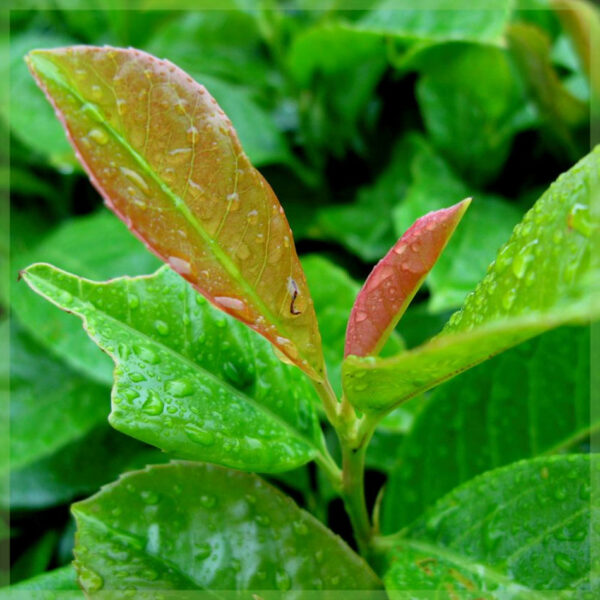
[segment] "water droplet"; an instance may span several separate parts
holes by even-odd
[[[265,515],[257,515],[256,517],[256,521],[259,525],[264,526],[269,526],[271,522],[271,520],[269,516]]]
[[[276,343],[280,346],[287,356],[288,358],[293,360],[298,357],[298,351],[295,345],[288,339],[281,336],[276,336]]]
[[[135,345],[133,347],[134,351],[142,361],[151,364],[157,364],[160,362],[160,358],[156,352],[147,346]]]
[[[146,414],[151,416],[155,416],[159,415],[163,412],[164,406],[163,402],[160,399],[154,392],[150,392],[147,399],[142,406],[142,411]]]
[[[567,573],[571,575],[577,575],[578,571],[576,564],[569,556],[563,553],[557,553],[554,558],[555,564],[561,569]]]
[[[357,311],[356,317],[356,321],[360,323],[367,319],[368,315],[366,312],[362,311]]]
[[[504,309],[508,311],[514,303],[517,294],[516,289],[512,288],[505,292],[502,298],[502,305]]]
[[[88,136],[91,139],[95,142],[100,145],[106,145],[109,141],[109,137],[107,133],[104,129],[100,128],[94,128],[89,131]]]
[[[190,263],[187,261],[178,257],[170,256],[168,260],[169,265],[176,271],[182,275],[190,274],[192,271]]]
[[[199,560],[203,560],[207,558],[211,555],[212,551],[210,544],[206,543],[200,543],[195,546],[196,551],[194,557]]]
[[[128,306],[132,309],[134,309],[138,307],[140,302],[139,297],[135,294],[131,293],[129,294],[128,295]]]
[[[297,534],[303,536],[308,534],[308,528],[306,524],[302,521],[295,521],[293,524],[293,528],[296,533]]]
[[[198,129],[194,126],[189,127],[186,132],[187,134],[187,138],[190,143],[194,144],[197,142],[198,136]]]
[[[577,203],[572,208],[568,216],[567,222],[569,227],[584,236],[589,238],[591,236],[593,228],[590,220],[589,207],[583,204]]]
[[[169,327],[167,323],[161,320],[157,320],[154,322],[154,326],[156,330],[160,335],[165,336],[169,334]]]
[[[158,493],[152,490],[143,490],[140,494],[142,500],[145,504],[150,505],[154,505],[158,504],[160,498],[159,497]]]
[[[191,440],[195,442],[205,446],[211,446],[214,442],[214,435],[212,432],[203,430],[197,425],[193,423],[187,423],[184,428],[187,435]]]
[[[215,496],[208,494],[204,494],[199,497],[199,503],[203,508],[210,509],[214,508],[216,506],[217,500]]]
[[[192,152],[192,148],[187,147],[185,148],[177,148],[172,150],[168,152],[167,156],[167,160],[169,163],[174,165],[184,163],[188,161],[190,157]]]
[[[194,392],[194,386],[189,380],[184,378],[180,378],[167,382],[166,387],[166,391],[176,397],[186,397],[192,395]]]
[[[245,303],[241,300],[237,298],[221,296],[214,297],[214,299],[217,304],[224,308],[228,308],[235,311],[245,311],[246,307]]]
[[[80,582],[85,591],[89,593],[98,591],[103,588],[104,583],[103,578],[97,573],[89,568],[77,563],[77,569]]]
[[[117,100],[117,108],[118,114],[122,116],[125,114],[126,110],[126,101],[122,99],[118,99],[120,100]]]
[[[141,175],[135,171],[126,167],[120,167],[120,170],[125,177],[141,191],[146,194],[150,192],[148,185]]]
[[[533,255],[528,253],[524,249],[516,255],[513,261],[512,265],[512,269],[515,276],[520,279],[523,277],[529,264],[533,259]]]
[[[276,573],[275,577],[277,589],[282,591],[286,591],[290,590],[291,586],[291,579],[288,573],[284,569],[279,569]]]
[[[554,490],[554,496],[556,500],[561,501],[566,499],[567,495],[567,489],[563,486],[562,485],[557,487]]]

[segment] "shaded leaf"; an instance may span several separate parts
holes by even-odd
[[[114,279],[104,283],[91,282],[42,263],[23,271],[23,278],[32,288],[58,306],[82,318],[88,334],[116,363],[110,422],[118,430],[184,458],[215,462],[242,469],[273,472],[295,468],[315,458],[324,459],[325,452],[319,423],[313,407],[314,392],[300,371],[283,363],[273,354],[271,346],[240,323],[217,311],[170,269],[164,266],[152,276]]]
[[[395,465],[387,484],[383,507],[383,529],[388,532],[396,531],[411,522],[438,499],[453,488],[480,473],[518,460],[576,448],[600,423],[590,423],[590,336],[588,328],[561,328],[542,335],[502,354],[437,388],[434,392],[395,456]]]
[[[380,583],[365,562],[351,551],[344,542],[280,492],[255,476],[204,464],[172,463],[166,466],[128,474],[90,499],[74,505],[73,511],[78,524],[78,533],[75,551],[79,579],[90,598],[99,597],[104,589],[163,590],[178,590],[178,599],[193,598],[192,590],[277,590],[289,592],[286,597],[299,598],[303,589],[366,590],[379,588]],[[114,561],[112,556],[127,552],[129,561]]]
[[[56,229],[32,249],[14,255],[11,262],[11,280],[16,281],[19,270],[37,261],[48,261],[63,269],[76,271],[83,277],[101,280],[126,274],[133,276],[153,272],[160,264],[126,228],[106,210],[102,209],[97,214],[77,218],[67,222]],[[49,349],[76,371],[97,382],[110,385],[113,379],[113,365],[109,358],[97,349],[84,333],[78,323],[68,315],[56,310],[47,302],[35,295],[23,283],[16,283],[11,286],[11,309],[27,332],[37,341]]]
[[[597,509],[597,502],[590,504],[590,456],[572,455],[519,462],[484,474],[451,492],[406,530],[388,554],[389,567],[384,579],[387,590],[410,590],[413,598],[431,597],[432,592],[443,590],[464,599],[509,597],[517,599],[543,598],[548,596],[534,592],[541,590],[567,590],[568,597],[589,597],[582,594],[591,592],[590,569],[590,549],[591,541],[590,512]],[[594,454],[592,464],[597,466],[597,458]]]
[[[583,323],[598,316],[598,265],[590,251],[590,239],[597,227],[596,218],[590,211],[590,204],[598,192],[600,156],[599,146],[553,184],[524,218],[489,268],[488,273],[460,310],[454,314],[442,333],[420,347],[391,358],[369,358],[348,357],[344,362],[343,371],[344,389],[351,402],[361,410],[388,411],[397,404],[438,384],[508,348],[559,325],[571,323]]]
[[[447,164],[424,140],[416,148],[411,163],[412,181],[402,202],[398,203],[393,215],[396,235],[400,236],[416,219],[427,212],[438,210],[455,202],[457,198],[473,196],[474,202],[463,218],[450,244],[442,254],[425,281],[431,293],[427,307],[433,312],[456,308],[462,304],[467,293],[473,289],[485,274],[486,269],[521,217],[520,210],[498,197],[476,191],[459,179]]]
[[[344,352],[345,334],[349,316],[360,287],[358,283],[350,277],[346,271],[320,255],[313,254],[303,257],[302,262],[310,287],[323,339],[324,354],[327,366],[328,376],[337,395],[341,395],[341,366]],[[404,348],[402,339],[395,331],[388,339],[382,351],[382,355],[389,356],[395,354]]]
[[[107,203],[150,248],[219,307],[269,339],[283,354],[317,380],[323,378],[323,361],[315,314],[287,221],[274,193],[243,152],[232,125],[205,89],[168,61],[160,61],[140,51],[82,46],[52,51],[33,51],[28,57],[30,69],[58,111],[85,168]]]
[[[0,588],[0,599],[13,600],[58,600],[58,596],[56,592],[60,591],[60,600],[83,600],[85,597],[77,582],[75,569],[71,564],[40,575],[30,579],[11,586],[8,588]]]
[[[377,354],[393,330],[419,288],[425,277],[437,260],[472,200],[467,199],[451,207],[426,214],[420,218],[407,230],[386,255],[374,268],[361,289],[352,308],[348,323],[344,355],[364,356]]]

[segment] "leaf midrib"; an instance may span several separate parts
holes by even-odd
[[[191,367],[192,371],[199,371],[207,377],[262,413],[286,430],[294,437],[315,451],[315,456],[324,458],[316,442],[300,433],[281,417],[251,397],[242,392],[174,349],[121,321],[93,305],[95,311],[109,320],[134,334],[138,334],[142,338],[159,347]],[[108,353],[116,364],[120,364],[120,359],[106,348],[95,336],[90,335],[87,326],[89,325],[88,318],[78,311],[77,315],[83,320],[86,331],[91,338],[95,340],[98,346]],[[38,279],[56,290],[61,291],[59,287],[45,279],[31,273],[28,269],[23,276],[33,279]],[[66,309],[43,292],[37,285],[38,292],[64,311]],[[147,275],[139,278],[123,277],[118,279],[123,281],[133,281],[150,278]],[[84,280],[90,285],[99,287],[105,284],[84,279],[78,277],[79,281]],[[169,267],[163,266],[159,271],[165,272]],[[118,375],[115,379],[115,386],[119,383]],[[82,304],[83,299],[75,297]],[[56,272],[62,270],[51,267]],[[68,274],[71,278],[74,275]],[[117,280],[112,280],[113,284]]]
[[[171,201],[176,209],[180,212],[209,246],[218,260],[223,266],[233,280],[240,284],[247,296],[251,298],[261,313],[281,331],[289,339],[293,338],[280,320],[276,319],[272,313],[229,257],[216,240],[209,235],[186,205],[185,201],[171,190],[156,173],[144,157],[137,152],[128,142],[109,122],[93,103],[84,98],[76,87],[71,85],[65,76],[63,69],[53,61],[49,61],[54,66],[61,71],[62,79],[57,79],[49,75],[51,79],[77,98],[83,105],[87,105],[89,110],[107,130],[123,147],[146,173],[155,182]],[[85,168],[89,168],[83,160]],[[298,352],[302,353],[300,347]]]

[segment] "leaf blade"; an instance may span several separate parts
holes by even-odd
[[[27,61],[34,76],[55,107],[90,178],[109,206],[149,248],[203,293],[216,306],[239,319],[271,341],[285,355],[317,381],[323,378],[323,361],[317,324],[306,283],[282,208],[266,180],[249,164],[230,122],[205,89],[172,64],[139,51],[82,46],[50,51],[33,51]]]
[[[365,356],[378,353],[403,314],[429,272],[436,262],[468,207],[472,199],[467,199],[451,207],[430,213],[420,218],[412,225],[374,268],[360,291],[352,308],[348,323],[344,355]]]
[[[599,190],[600,147],[597,147],[550,187],[517,227],[490,267],[487,275],[439,335],[418,348],[389,359],[348,357],[343,365],[344,388],[351,402],[362,410],[387,411],[397,404],[442,382],[506,349],[552,328],[565,324],[581,324],[599,316],[598,283],[600,271],[591,249],[593,234],[597,227],[597,217],[589,209]]]
[[[218,312],[169,268],[163,267],[152,276],[126,277],[99,283],[80,278],[48,265],[37,264],[23,272],[23,278],[33,289],[64,310],[68,310],[81,318],[90,337],[111,356],[116,365],[110,422],[118,430],[184,458],[215,462],[242,469],[272,472],[291,469],[326,454],[314,405],[314,392],[300,371],[276,358],[269,344],[251,332],[242,324]]]
[[[380,584],[367,565],[336,536],[280,492],[255,476],[202,464],[176,462],[161,468],[153,468],[128,474],[93,497],[75,505],[73,509],[78,525],[78,539],[75,551],[80,580],[90,597],[101,596],[101,586],[115,589],[176,589],[183,599],[187,590],[293,590],[314,589],[320,585],[323,589],[378,589]],[[110,560],[111,548],[132,553],[137,559],[127,566],[128,576],[117,562]],[[161,531],[161,545],[152,534],[153,525]],[[117,505],[127,507],[120,516],[110,512]],[[207,561],[212,554],[218,558],[213,568],[207,568]],[[264,536],[269,531],[277,532],[277,536]]]

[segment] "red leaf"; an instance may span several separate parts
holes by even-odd
[[[231,123],[208,92],[175,65],[134,49],[80,46],[51,50],[34,50],[26,59],[36,80],[51,101],[85,170],[109,207],[126,223],[133,233],[216,306],[245,323],[266,338],[291,361],[315,379],[322,380],[324,371],[320,336],[313,306],[286,217],[272,189],[245,155]]]
[[[467,199],[451,207],[432,212],[420,218],[410,227],[382,260],[375,266],[358,295],[351,312],[346,333],[345,356],[351,355],[366,356],[378,353],[403,314],[428,273],[436,262],[470,203],[472,199]]]

